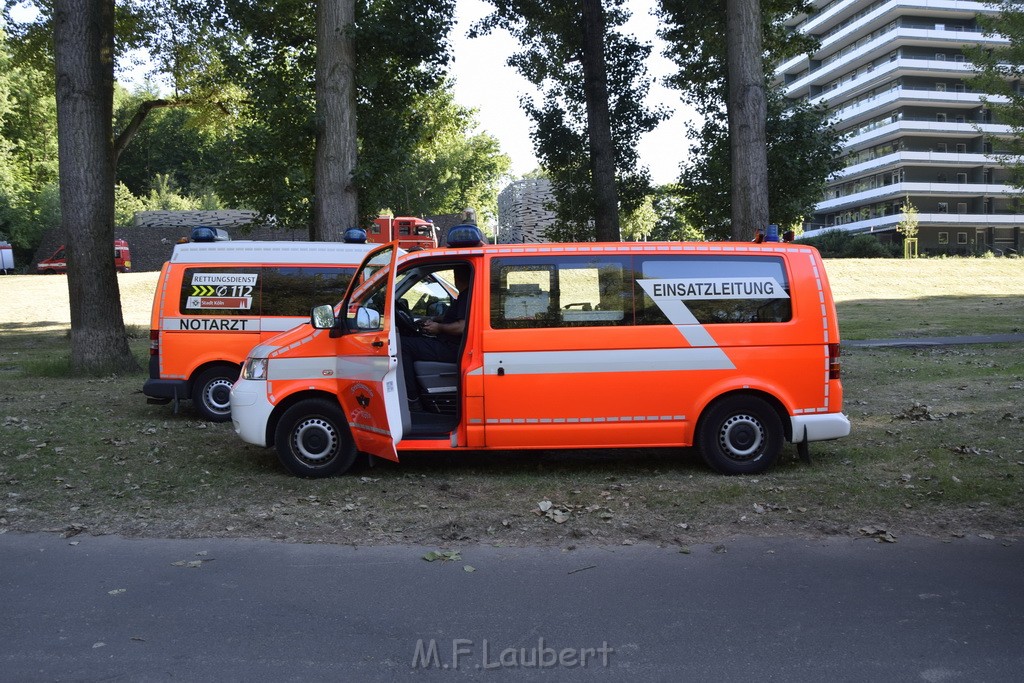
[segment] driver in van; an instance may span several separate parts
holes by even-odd
[[[468,265],[455,266],[454,273],[455,286],[459,293],[452,305],[439,319],[429,319],[422,323],[421,329],[426,336],[403,336],[401,342],[403,371],[410,410],[420,412],[424,410],[420,397],[420,390],[416,378],[414,364],[416,360],[457,363],[468,311],[470,279],[471,272]]]

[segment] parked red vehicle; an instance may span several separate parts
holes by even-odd
[[[433,223],[416,217],[394,217],[383,215],[374,220],[367,234],[368,242],[372,243],[383,244],[397,240],[400,248],[408,250],[434,248],[438,246]]]
[[[67,268],[66,245],[61,245],[50,257],[39,261],[37,265],[37,272],[44,274],[66,274]],[[130,272],[132,267],[130,250],[127,241],[122,239],[115,239],[113,245],[115,266],[118,272]]]

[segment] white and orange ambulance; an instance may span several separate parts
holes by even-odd
[[[842,409],[837,317],[823,263],[815,248],[795,244],[711,243],[613,243],[476,245],[472,234],[449,236],[449,248],[399,254],[394,243],[368,254],[340,306],[315,308],[310,323],[253,348],[230,395],[234,430],[248,443],[276,447],[281,463],[295,475],[315,477],[346,471],[360,452],[397,461],[399,452],[416,451],[697,446],[710,467],[729,474],[761,472],[776,462],[785,441],[795,442],[804,457],[809,442],[847,436],[851,426]],[[415,361],[415,376],[426,412],[408,411],[400,344],[411,334],[419,334],[416,319],[440,314],[453,303],[447,284],[459,267],[472,270],[465,330],[456,363]]]
[[[320,242],[274,241],[209,241],[178,244],[162,268],[155,293],[151,317],[149,375],[142,388],[150,403],[169,403],[191,398],[195,410],[208,421],[229,420],[229,389],[239,374],[241,364],[254,345],[308,321],[312,306],[323,301],[340,301],[358,265],[373,245]]]

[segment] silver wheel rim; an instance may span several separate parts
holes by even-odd
[[[337,431],[331,423],[323,418],[313,417],[304,420],[296,426],[293,432],[292,442],[293,450],[300,459],[314,465],[322,465],[329,461],[340,451],[340,439]]]
[[[227,414],[230,410],[230,390],[234,383],[226,378],[217,378],[206,386],[204,393],[204,402],[210,411],[217,414]]]
[[[749,460],[759,456],[766,439],[766,435],[764,427],[758,419],[750,415],[743,414],[732,416],[722,424],[719,434],[719,444],[722,451],[729,458],[735,460]]]

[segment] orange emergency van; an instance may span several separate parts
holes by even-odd
[[[464,246],[468,240],[449,237],[450,248],[399,254],[392,243],[369,254],[339,308],[315,308],[311,322],[253,348],[230,395],[234,429],[246,443],[276,447],[281,463],[295,475],[317,477],[347,470],[361,452],[397,461],[399,452],[414,451],[697,446],[706,462],[721,473],[759,473],[776,462],[785,441],[795,442],[802,457],[809,442],[847,436],[851,426],[842,409],[837,318],[822,259],[813,247],[778,243],[603,243]],[[465,329],[456,363],[416,361],[415,372],[425,412],[409,411],[402,365],[402,340],[419,333],[418,319],[439,314],[454,303],[444,284],[467,266],[471,271]]]
[[[370,251],[371,245],[318,242],[268,241],[218,241],[177,244],[161,271],[151,313],[149,378],[142,388],[150,403],[168,403],[190,398],[196,411],[207,420],[226,422],[229,418],[229,391],[246,356],[254,345],[309,320],[310,310],[316,303],[340,300],[362,258]]]

